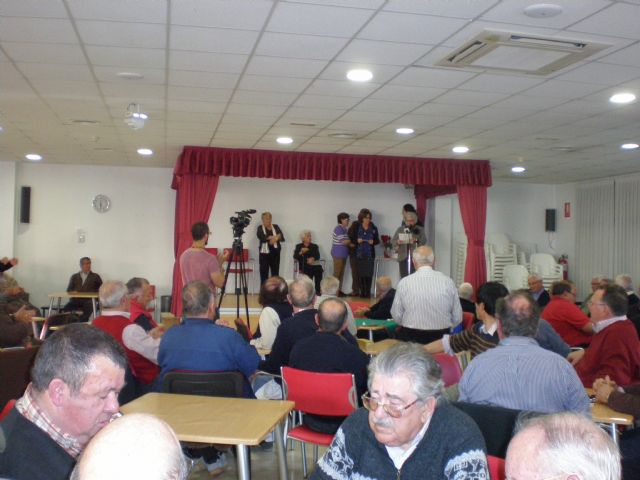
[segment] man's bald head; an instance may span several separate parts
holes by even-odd
[[[99,432],[91,441],[82,454],[69,480],[138,480],[143,478],[158,480],[183,480],[187,478],[188,470],[178,439],[167,423],[151,415],[145,414],[128,414],[114,421]]]
[[[381,276],[376,280],[376,284],[377,288],[376,293],[380,296],[381,296],[388,292],[392,287],[392,283],[390,277],[386,276]]]
[[[337,298],[330,298],[323,301],[318,308],[318,324],[320,329],[325,332],[335,333],[339,333],[344,326],[347,316],[347,310],[345,302]]]
[[[434,262],[434,253],[432,247],[425,245],[423,246],[417,247],[413,253],[413,261],[416,267],[417,268],[421,266],[432,266]]]

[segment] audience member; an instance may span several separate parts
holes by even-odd
[[[142,391],[150,391],[152,383],[158,375],[158,353],[160,342],[159,335],[152,336],[139,325],[130,321],[129,308],[129,298],[127,294],[127,287],[120,281],[107,280],[100,288],[99,295],[101,306],[101,315],[92,322],[94,326],[112,335],[120,345],[124,347],[132,374],[141,385]]]
[[[582,303],[581,306],[581,310],[588,316],[590,316],[589,303],[593,294],[600,288],[606,287],[609,283],[609,279],[601,275],[597,275],[592,278],[590,284],[592,290]]]
[[[395,331],[398,339],[426,344],[439,339],[453,327],[459,324],[462,320],[462,311],[456,288],[451,278],[433,269],[434,255],[432,248],[428,246],[421,246],[416,249],[413,255],[413,262],[416,269],[415,273],[400,280],[398,284],[396,293],[391,311],[393,319],[401,327]]]
[[[418,246],[426,245],[427,241],[426,235],[423,227],[417,225],[418,216],[413,212],[407,212],[403,214],[403,223],[396,231],[392,239],[392,242],[397,252],[397,259],[399,265],[400,277],[403,278],[415,271],[413,263],[409,260],[410,255]]]
[[[259,294],[258,302],[263,308],[260,314],[258,327],[250,342],[255,348],[271,350],[279,326],[285,319],[290,317],[293,313],[293,308],[287,299],[288,291],[288,287],[286,281],[281,276],[272,276],[262,283]]]
[[[11,302],[20,301],[28,304],[28,295],[13,277],[3,272],[0,272],[0,302]]]
[[[334,229],[332,235],[332,243],[331,254],[333,261],[333,275],[339,280],[340,288],[339,295],[343,297],[344,291],[343,278],[347,260],[349,256],[349,246],[351,242],[349,239],[348,232],[349,222],[350,218],[348,213],[342,212],[337,215],[337,225]]]
[[[588,397],[578,377],[569,362],[559,356],[540,347],[534,338],[538,329],[539,319],[537,306],[532,298],[526,293],[516,292],[496,302],[496,315],[501,324],[504,337],[496,348],[487,350],[479,355],[468,365],[459,384],[460,400],[474,403],[492,405],[513,409],[548,413],[574,411],[590,417],[590,405]]]
[[[188,466],[175,433],[167,423],[160,419],[148,414],[128,414],[110,423],[93,438],[81,456],[69,480],[138,480],[142,479],[155,480],[186,480],[189,472]]]
[[[370,319],[387,320],[392,318],[391,311],[396,291],[392,286],[391,279],[387,276],[379,276],[376,282],[376,296],[377,302],[369,308],[362,308],[356,311],[356,315],[366,317]]]
[[[631,415],[636,418],[640,418],[640,384],[630,385],[623,388],[619,386],[607,376],[596,380],[593,385],[593,389],[596,401],[609,406],[613,410]],[[622,433],[620,440],[620,449],[622,456],[622,462],[623,478],[627,479],[640,478],[640,428],[635,427]]]
[[[367,368],[369,361],[368,356],[355,345],[349,343],[340,335],[347,327],[346,323],[348,312],[346,303],[336,297],[329,297],[320,303],[316,317],[319,328],[313,335],[300,340],[293,346],[290,356],[289,365],[294,368],[315,372],[334,373],[350,373],[354,375],[358,397],[365,393],[367,386]],[[334,434],[345,417],[328,417],[309,414],[304,414],[303,423],[313,430],[325,433]]]
[[[153,291],[152,287],[147,279],[139,277],[132,277],[126,284],[130,302],[129,312],[130,311],[130,321],[142,327],[147,332],[151,332],[158,327],[157,323],[154,321],[152,312],[148,310],[148,306],[153,298]],[[162,331],[160,329],[156,332]]]
[[[0,272],[3,272],[10,269],[14,266],[18,264],[18,259],[14,257],[14,258],[9,259],[8,257],[4,257],[0,259]]]
[[[170,371],[213,372],[239,371],[245,378],[245,396],[253,397],[249,382],[256,372],[260,358],[254,347],[245,342],[238,332],[231,328],[214,323],[216,304],[215,296],[209,285],[202,281],[197,280],[187,283],[182,290],[183,320],[180,325],[170,328],[162,337],[158,358],[161,371],[155,388],[160,389],[165,375]],[[226,466],[226,456],[214,447],[208,447],[203,449],[189,449],[188,454],[195,459],[202,458],[210,474],[215,475],[222,473]]]
[[[314,304],[314,308],[318,309],[319,305],[325,300],[331,298],[337,298],[340,284],[338,279],[334,276],[327,276],[321,282],[321,296],[317,297]],[[347,329],[351,334],[355,336],[357,332],[357,329],[353,312],[349,304],[345,304],[347,311]]]
[[[594,328],[594,334],[589,348],[583,351],[574,359],[576,371],[585,386],[590,387],[596,379],[608,376],[618,384],[627,385],[640,378],[638,371],[640,367],[640,343],[636,329],[626,316],[628,304],[627,295],[623,288],[614,284],[596,290],[593,294],[589,303],[589,307]]]
[[[222,288],[224,285],[224,270],[221,265],[228,259],[229,254],[225,253],[219,252],[217,257],[206,251],[205,248],[207,244],[211,233],[208,225],[204,222],[197,222],[192,227],[191,231],[193,242],[192,246],[183,252],[180,258],[180,267],[183,285],[197,280],[205,283],[212,291],[215,297],[217,288]]]
[[[7,311],[5,306],[0,306],[0,348],[6,348],[26,345],[30,339],[30,333],[32,330],[31,324],[34,314],[34,310],[29,310],[26,306],[22,306],[18,311],[12,314]]]
[[[358,478],[374,480],[396,478],[402,473],[402,478],[457,479],[488,478],[488,474],[484,440],[475,423],[466,415],[444,402],[440,402],[443,387],[440,365],[419,346],[412,344],[399,344],[388,349],[373,359],[369,367],[369,394],[362,397],[365,408],[358,410],[344,421],[311,477],[316,480]]]
[[[32,373],[32,379],[23,396],[0,424],[0,476],[17,480],[64,480],[68,479],[78,456],[89,440],[118,414],[119,406],[117,397],[124,384],[126,358],[121,346],[109,335],[94,327],[80,324],[72,324],[53,334],[41,347],[36,357]]]
[[[544,319],[548,321],[560,336],[572,347],[585,347],[590,343],[593,332],[593,325],[590,320],[580,309],[575,303],[577,293],[575,285],[571,282],[564,280],[553,283],[551,289],[551,300],[544,309],[541,315]]]
[[[463,312],[471,313],[474,317],[474,323],[476,319],[476,308],[475,304],[472,299],[473,295],[473,286],[467,282],[463,282],[458,288],[458,295],[460,300],[461,306]]]
[[[521,480],[620,480],[620,454],[614,443],[604,431],[591,421],[574,413],[567,412],[531,418],[509,443],[506,459],[506,478]]]
[[[535,274],[533,274],[528,277],[529,292],[536,302],[540,309],[542,309],[549,303],[550,299],[549,293],[545,289],[541,277]]]
[[[92,263],[90,257],[82,257],[79,262],[81,270],[77,273],[71,275],[66,291],[76,293],[97,293],[103,282],[100,275],[91,271]],[[63,308],[63,310],[69,312],[81,309],[82,313],[80,319],[84,322],[88,321],[93,311],[93,303],[91,299],[83,298],[70,298]]]
[[[316,294],[320,295],[320,284],[323,273],[323,268],[319,262],[320,258],[320,254],[318,245],[312,242],[312,233],[308,230],[303,230],[300,234],[301,243],[297,244],[295,248],[293,257],[298,263],[298,273],[305,275],[314,280]]]
[[[359,284],[357,289],[361,297],[368,298],[371,296],[371,281],[373,277],[373,266],[376,256],[376,247],[380,242],[380,237],[378,233],[378,228],[373,222],[370,210],[363,208],[358,215],[358,222],[354,222],[349,229],[349,238],[355,246],[355,263]]]
[[[615,277],[615,283],[623,288],[627,294],[629,307],[637,305],[640,301],[640,299],[636,293],[634,289],[632,279],[629,274],[620,274]]]
[[[260,279],[261,285],[271,276],[279,276],[280,256],[282,248],[281,243],[285,241],[284,235],[278,225],[272,223],[272,214],[267,211],[261,214],[262,225],[258,226],[256,233],[259,241],[259,259]]]

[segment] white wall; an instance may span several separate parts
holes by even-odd
[[[94,271],[100,274],[103,279],[120,279],[125,281],[133,276],[144,276],[157,285],[158,295],[170,291],[173,260],[173,225],[175,194],[170,188],[172,169],[150,168],[126,168],[68,165],[30,164],[22,163],[17,166],[16,186],[28,185],[32,187],[30,224],[17,224],[14,250],[21,263],[12,272],[31,294],[32,301],[37,305],[48,304],[47,293],[65,290],[70,275],[79,270],[78,261],[81,256],[92,257]],[[92,199],[97,193],[107,194],[112,200],[112,209],[102,215],[92,208]],[[78,243],[77,228],[86,230],[86,243]]]
[[[92,257],[95,270],[105,279],[116,278],[125,280],[135,275],[145,276],[158,286],[158,295],[170,293],[173,262],[173,236],[175,193],[170,188],[172,169],[35,164],[0,162],[0,212],[2,216],[0,255],[14,254],[20,258],[20,265],[12,273],[31,293],[35,304],[48,304],[47,293],[65,289],[70,274],[77,271],[79,257],[86,255]],[[400,210],[403,203],[414,202],[413,193],[401,185],[269,180],[223,177],[220,182],[210,221],[213,233],[209,246],[228,247],[233,242],[229,218],[237,210],[254,208],[258,211],[244,236],[245,246],[257,257],[256,229],[260,222],[260,212],[270,210],[288,238],[282,255],[281,274],[287,278],[292,276],[292,255],[300,230],[310,228],[331,273],[330,240],[336,214],[344,210],[354,217],[362,206],[372,209],[374,221],[382,234],[393,234],[400,222]],[[572,255],[575,236],[573,218],[566,220],[562,217],[562,203],[574,200],[576,187],[503,183],[497,183],[489,190],[487,232],[505,232],[517,242],[535,243],[539,250]],[[436,234],[428,232],[429,241],[435,244],[437,268],[450,275],[452,270],[451,248],[463,233],[457,197],[451,195],[436,199]],[[22,226],[18,222],[15,200],[21,185],[30,185],[32,189],[31,224]],[[544,208],[558,208],[558,229],[554,245],[556,252],[550,250],[544,228]],[[110,196],[114,206],[109,213],[99,214],[92,209],[91,200],[98,192]],[[397,264],[390,262],[384,266],[384,272],[397,280]],[[77,243],[77,228],[86,230],[86,243]],[[350,273],[347,269],[347,292],[350,288]]]

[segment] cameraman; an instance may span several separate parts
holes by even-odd
[[[413,212],[408,211],[403,214],[404,222],[396,231],[393,237],[392,242],[398,255],[397,258],[399,265],[400,277],[403,278],[415,271],[412,262],[408,261],[409,251],[412,252],[419,246],[426,245],[427,239],[423,228],[417,224],[417,215]]]

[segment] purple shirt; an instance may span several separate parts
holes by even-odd
[[[332,239],[332,243],[331,256],[337,258],[341,258],[346,259],[349,255],[349,247],[341,242],[349,239],[346,229],[341,225],[337,225],[333,232]]]
[[[189,248],[180,256],[180,266],[183,284],[184,286],[189,282],[196,280],[201,280],[211,287],[215,294],[216,288],[212,281],[211,276],[212,273],[218,273],[220,270],[218,261],[216,257],[203,249],[195,248]]]

